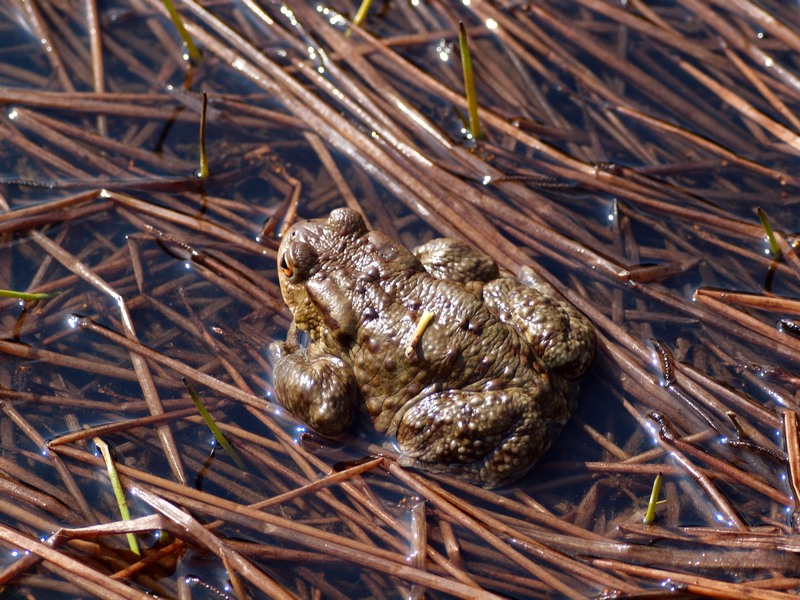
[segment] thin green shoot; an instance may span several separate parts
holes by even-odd
[[[104,460],[110,479],[113,491],[117,501],[121,517],[125,522],[131,519],[123,488],[112,456],[108,446],[102,439],[96,437],[92,439],[99,450]],[[141,554],[137,540],[133,533],[128,532],[126,535],[131,551],[139,557]]]
[[[27,301],[47,300],[57,295],[57,293],[53,294],[47,293],[31,293],[0,289],[0,297],[15,298]]]
[[[483,133],[479,122],[477,98],[473,73],[471,54],[468,45],[467,35],[463,23],[459,23],[459,42],[467,104],[469,119],[469,128],[473,139],[477,140],[483,138]]]
[[[768,240],[772,254],[776,260],[780,259],[782,255],[781,249],[776,240],[773,230],[765,212],[761,207],[757,207],[757,212],[760,219]]]
[[[367,15],[372,3],[372,0],[362,0],[361,4],[358,9],[352,21],[354,25],[361,26],[366,19]]]
[[[469,123],[468,118],[457,106],[453,106],[453,109],[457,117],[465,130],[469,130]]]
[[[202,179],[206,179],[209,174],[208,158],[206,152],[206,137],[205,139],[207,106],[208,100],[205,90],[202,94],[202,103],[200,119],[200,137],[199,141],[200,149],[200,164],[199,177]]]
[[[213,418],[207,410],[191,384],[183,377],[183,382],[193,400],[198,411],[213,434],[218,444],[223,447],[240,469],[246,470],[246,466],[238,454],[216,424]]]
[[[659,497],[663,479],[662,473],[659,472],[656,476],[653,485],[646,513],[643,520],[644,524],[651,525],[655,520],[655,515],[656,507],[659,502]]]
[[[178,12],[175,8],[172,0],[161,0],[164,6],[168,12],[173,23],[179,35],[187,47],[191,59],[196,65],[201,61],[201,55],[199,50],[183,24],[183,20]]]

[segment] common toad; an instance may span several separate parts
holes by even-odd
[[[291,412],[323,435],[335,436],[348,429],[362,404],[377,430],[396,437],[403,462],[436,471],[445,471],[490,488],[522,476],[548,447],[571,413],[570,384],[586,372],[595,354],[596,339],[593,324],[530,269],[522,269],[519,278],[500,273],[495,261],[455,239],[434,239],[412,252],[378,231],[369,231],[359,213],[344,208],[333,211],[328,218],[299,222],[286,233],[279,250],[279,277],[282,294],[295,318],[285,341],[272,344],[276,398]],[[300,345],[298,330],[309,332],[307,348]]]

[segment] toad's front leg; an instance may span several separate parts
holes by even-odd
[[[328,436],[335,436],[344,432],[354,419],[360,394],[352,368],[340,358],[326,354],[316,354],[313,344],[308,349],[298,346],[293,326],[285,342],[275,342],[270,347],[274,365],[273,385],[277,399],[284,407],[319,433]]]

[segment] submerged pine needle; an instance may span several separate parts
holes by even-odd
[[[215,422],[213,418],[204,406],[201,400],[191,384],[183,377],[183,382],[189,392],[198,411],[213,434],[216,440],[225,450],[231,457],[236,464],[240,469],[245,470],[246,466],[238,454],[224,435]]]
[[[175,8],[172,0],[161,0],[164,6],[168,12],[179,35],[187,47],[191,60],[195,63],[199,63],[201,59],[201,55],[199,50],[183,24],[183,20],[178,12]]]
[[[469,120],[469,126],[473,139],[481,139],[483,135],[479,120],[477,98],[473,73],[471,56],[468,44],[467,35],[463,23],[459,22],[459,42],[463,73]]]
[[[757,212],[767,237],[771,251],[775,259],[779,259],[782,255],[781,249],[777,242],[772,228],[765,211],[761,207],[757,207]]]
[[[130,515],[125,496],[114,461],[108,446],[101,438],[95,437],[93,441],[103,457],[110,479],[113,491],[118,504],[120,515],[124,521],[130,521]],[[129,532],[126,535],[131,551],[137,555],[141,555],[141,553],[135,536]]]

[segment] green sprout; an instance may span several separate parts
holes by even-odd
[[[55,296],[57,294],[43,293],[31,293],[0,289],[0,297],[14,298],[18,298],[22,300],[29,301],[46,300]]]
[[[769,243],[771,251],[777,261],[783,255],[775,237],[774,232],[764,210],[760,207],[757,208],[757,213],[764,229]]]
[[[369,10],[373,0],[362,0],[361,4],[358,9],[352,21],[354,25],[361,26],[366,19]]]
[[[479,120],[477,98],[473,74],[471,54],[468,45],[467,35],[463,23],[459,23],[459,41],[466,96],[469,116],[469,129],[474,140],[483,138],[483,133],[481,129]]]
[[[186,378],[182,378],[183,382],[193,400],[198,411],[213,434],[218,444],[220,444],[231,457],[238,467],[244,471],[246,466],[240,457],[219,428],[212,417],[203,404],[193,387]]]
[[[199,141],[200,149],[200,166],[199,177],[202,179],[206,179],[209,174],[208,158],[206,152],[206,138],[205,140],[206,122],[207,107],[208,99],[205,90],[202,94],[202,105],[200,119],[200,137]]]
[[[654,481],[647,510],[643,520],[645,525],[651,525],[655,520],[655,515],[656,507],[660,500],[658,500],[663,479],[662,473],[658,472]]]
[[[195,64],[199,63],[201,59],[201,55],[199,50],[183,24],[183,20],[178,12],[175,8],[172,0],[161,0],[164,6],[168,12],[179,35],[187,47],[191,59]]]
[[[117,501],[121,517],[125,521],[129,521],[131,517],[125,497],[125,494],[112,456],[108,445],[101,439],[97,437],[92,439],[103,457],[110,479],[113,491]],[[141,554],[136,538],[130,531],[126,535],[131,551],[139,557]]]

